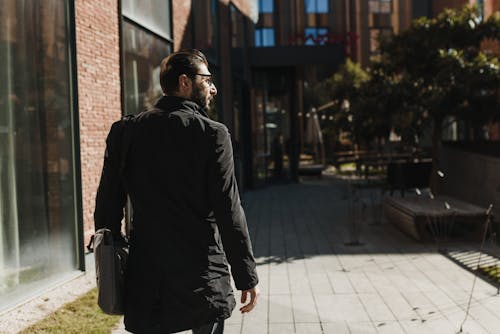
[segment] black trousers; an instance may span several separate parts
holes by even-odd
[[[222,321],[212,323],[196,328],[192,329],[193,334],[223,334],[224,330],[224,320],[220,320]]]

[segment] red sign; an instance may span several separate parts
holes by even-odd
[[[308,42],[311,42],[315,45],[323,45],[344,44],[345,50],[346,55],[355,54],[357,53],[357,40],[359,39],[359,35],[354,32],[349,32],[344,34],[335,34],[331,33],[325,34],[320,34],[315,36],[311,34],[307,35],[301,34],[297,34],[289,38],[288,43],[290,45],[304,45]]]

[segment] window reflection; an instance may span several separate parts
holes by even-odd
[[[164,38],[168,39],[172,37],[171,30],[171,26],[165,18],[170,18],[170,0],[121,0],[122,10],[122,14],[126,17],[135,22],[139,22],[143,26]]]
[[[304,4],[306,13],[310,14],[311,13],[328,13],[328,0],[305,0]]]
[[[201,49],[210,60],[213,58],[217,58],[217,31],[216,33],[218,16],[218,0],[199,0],[193,2],[193,14],[195,42],[196,48]]]
[[[274,28],[257,28],[255,31],[255,46],[258,47],[266,47],[275,46],[275,43]]]
[[[159,81],[160,63],[162,59],[170,53],[170,47],[165,40],[161,39],[146,31],[137,27],[130,22],[123,22],[123,29],[124,68],[125,114],[135,114],[153,106],[156,101],[162,94],[161,87]]]
[[[73,147],[72,112],[67,18],[68,14],[67,2],[58,0],[33,1],[23,0],[3,0],[0,5],[0,17],[3,23],[0,27],[0,135],[0,293],[0,308],[21,298],[21,294],[29,292],[33,285],[47,283],[49,279],[77,268],[77,261],[75,194],[73,166]]]
[[[325,45],[328,40],[328,28],[309,27],[305,29],[304,33],[305,37],[305,45]]]
[[[233,5],[231,4],[230,8],[231,18],[231,48],[240,48],[245,46],[245,24],[244,17],[240,11]]]
[[[273,5],[274,0],[259,0],[259,12],[262,13],[273,13],[274,7],[274,3]]]

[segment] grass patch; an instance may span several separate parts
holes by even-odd
[[[479,270],[489,277],[491,279],[500,284],[500,267],[498,266],[487,266],[483,267],[479,267]]]
[[[41,333],[62,334],[79,334],[83,333],[100,334],[108,334],[118,323],[122,316],[110,316],[103,313],[99,308],[97,304],[97,289],[95,288],[74,301],[64,305],[59,309],[37,323],[18,333],[21,334]]]

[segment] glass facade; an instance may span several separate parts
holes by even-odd
[[[305,29],[304,34],[305,41],[305,45],[325,45],[328,41],[328,28],[310,27]]]
[[[273,13],[274,9],[274,0],[259,0],[259,12],[262,13]]]
[[[145,0],[141,1],[133,0],[122,0],[122,14],[132,21],[140,23],[142,26],[164,38],[168,39],[172,36],[171,31],[170,16],[170,1],[160,0]]]
[[[274,4],[273,0],[259,0],[259,19],[257,25],[255,29],[254,44],[255,47],[272,47],[276,45],[275,37],[274,18]]]
[[[68,1],[59,0],[32,1],[28,0],[5,0],[0,2],[0,81],[0,205],[0,309],[19,301],[37,287],[41,287],[59,277],[77,269],[78,265],[76,192],[75,186],[72,80],[72,60],[71,56]]]
[[[230,8],[231,32],[231,48],[242,48],[246,46],[246,41],[245,22],[245,18],[241,12],[233,5],[231,3]]]
[[[265,97],[266,91],[262,89],[254,89],[253,98],[255,105],[255,111],[252,115],[251,125],[252,147],[253,156],[252,166],[254,187],[264,184],[266,181],[267,176],[266,161],[267,160],[266,151],[265,112]]]
[[[305,10],[307,14],[314,13],[328,13],[328,0],[305,0],[304,2]]]
[[[369,12],[372,13],[377,13],[388,14],[392,12],[392,0],[369,0]]]
[[[205,55],[210,63],[216,63],[218,58],[218,20],[219,16],[218,14],[219,8],[218,6],[219,0],[199,0],[193,2],[194,41],[195,40],[194,46],[202,51]]]
[[[275,33],[274,28],[259,28],[255,29],[255,46],[258,47],[270,47],[275,46]]]
[[[265,108],[265,125],[267,142],[266,143],[266,155],[268,158],[266,162],[267,168],[267,176],[272,180],[277,180],[289,177],[290,145],[290,119],[289,94],[269,94]]]
[[[142,1],[132,0],[122,0],[122,13],[124,18],[122,26],[123,78],[124,100],[124,114],[135,114],[151,107],[162,94],[159,78],[161,60],[172,52],[171,37],[170,3],[166,1],[152,0]]]

